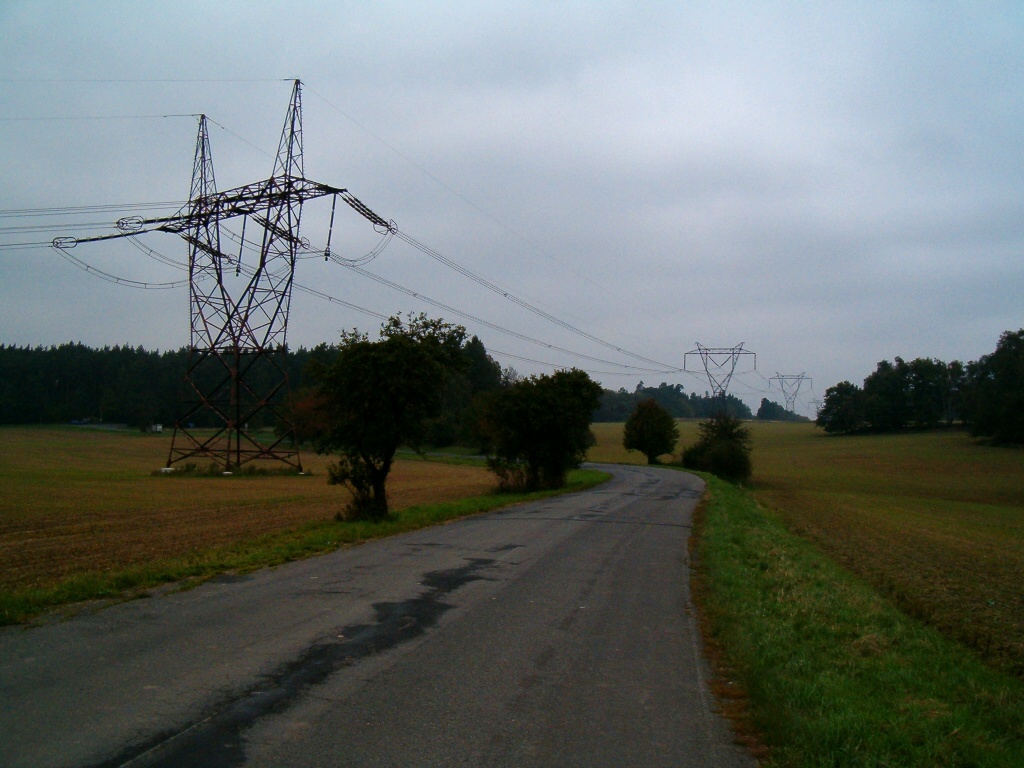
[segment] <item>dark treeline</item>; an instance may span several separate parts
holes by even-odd
[[[94,349],[76,342],[50,347],[21,347],[0,345],[0,424],[87,423],[114,423],[144,429],[154,424],[174,424],[189,356],[188,348],[162,352],[124,346]],[[482,343],[474,337],[463,347],[467,362],[464,374],[452,383],[446,398],[445,416],[432,425],[432,435],[441,445],[461,436],[469,402],[480,392],[499,386],[503,375],[497,363],[487,355]],[[301,348],[288,353],[285,364],[290,383],[290,406],[300,405],[306,392],[303,380],[312,360],[327,365],[338,355],[338,345],[321,344],[311,349]],[[246,375],[254,378],[256,391],[266,391],[259,379],[275,375],[269,365],[251,367]],[[198,369],[197,378],[201,387],[212,377],[225,374],[221,367],[214,365]],[[206,426],[201,411],[193,418],[197,426]],[[275,427],[269,422],[251,427]]]
[[[778,403],[771,401],[766,398],[762,398],[760,405],[756,414],[756,419],[768,421],[798,421],[807,422],[811,420],[806,417],[801,416],[791,411],[786,410],[786,408]]]
[[[604,390],[600,406],[594,416],[594,422],[625,422],[634,411],[639,403],[651,398],[675,418],[708,418],[722,410],[722,401],[708,393],[701,395],[684,392],[682,385],[662,383],[657,387],[645,386],[642,380],[632,393],[621,387],[618,391]],[[733,417],[741,419],[752,419],[753,415],[749,407],[739,399],[731,395],[726,396],[726,412]]]
[[[188,356],[186,349],[161,353],[128,346],[93,349],[79,343],[70,343],[52,347],[21,347],[0,345],[0,424],[55,423],[77,421],[94,421],[142,426],[154,423],[173,423],[178,383],[184,374]]]
[[[994,352],[966,365],[959,361],[947,363],[937,359],[918,358],[908,362],[897,356],[893,362],[885,360],[878,363],[875,371],[865,378],[861,387],[846,380],[828,389],[816,423],[830,433],[852,433],[866,431],[889,432],[907,429],[929,429],[958,422],[968,426],[973,434],[989,438],[998,443],[1024,443],[1024,330],[1003,333]]]
[[[141,347],[119,346],[94,349],[79,343],[69,343],[51,347],[22,347],[0,345],[0,424],[22,424],[87,422],[120,423],[144,429],[152,424],[173,424],[189,355],[188,348],[162,352],[145,350]],[[289,355],[287,359],[289,374],[293,381],[301,381],[301,371],[307,360],[314,355],[330,355],[330,351],[318,348]],[[267,374],[258,367],[250,375],[259,377]]]
[[[171,351],[147,351],[141,347],[117,346],[95,349],[76,342],[49,347],[0,346],[0,424],[27,424],[89,422],[118,423],[144,429],[153,424],[173,425],[189,356],[187,347]],[[469,358],[465,375],[450,385],[444,415],[431,425],[431,444],[442,445],[466,439],[475,395],[508,383],[518,377],[512,369],[504,371],[487,353],[482,342],[475,337],[465,344],[464,354]],[[640,383],[633,392],[605,390],[593,420],[603,422],[625,422],[642,400],[652,398],[675,418],[708,418],[720,409],[722,401],[708,394],[685,393],[682,386],[663,383],[653,388]],[[338,353],[338,345],[323,344],[291,351],[286,358],[292,404],[301,434],[303,402],[308,395],[304,377],[312,360],[328,365]],[[730,394],[726,400],[728,414],[741,419],[754,418],[748,406]]]

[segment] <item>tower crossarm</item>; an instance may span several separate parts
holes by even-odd
[[[116,222],[119,232],[89,237],[60,237],[53,240],[54,247],[70,248],[80,243],[104,241],[134,236],[154,231],[181,234],[209,224],[241,216],[256,216],[273,207],[286,203],[302,202],[334,194],[379,229],[390,231],[394,226],[345,189],[309,180],[292,177],[272,177],[260,182],[190,200],[186,207],[173,216],[152,218],[127,217]]]

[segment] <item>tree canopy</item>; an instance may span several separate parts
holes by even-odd
[[[832,433],[848,433],[856,431],[864,425],[863,400],[863,392],[858,386],[848,381],[843,381],[826,390],[822,406],[818,413],[816,424],[827,432]]]
[[[481,412],[481,433],[489,440],[492,454],[488,464],[498,477],[501,488],[530,490],[563,487],[569,470],[579,466],[593,442],[590,426],[593,413],[600,402],[601,388],[585,372],[575,369],[522,379],[494,392],[485,399]]]
[[[672,453],[679,438],[678,426],[672,416],[652,398],[641,401],[624,425],[623,446],[628,450],[638,450],[645,455],[649,464],[656,464],[660,455]]]
[[[465,337],[464,328],[420,315],[403,320],[396,316],[383,323],[378,341],[370,341],[365,334],[355,331],[343,334],[338,354],[329,365],[314,366],[311,371],[319,397],[318,405],[323,424],[314,442],[318,453],[337,453],[340,457],[329,468],[329,482],[347,486],[355,497],[348,509],[349,516],[377,518],[388,515],[386,483],[398,446],[419,447],[427,432],[428,420],[440,414],[443,395],[453,373],[465,364],[461,352]]]
[[[931,429],[942,423],[951,424],[957,416],[967,421],[970,416],[964,405],[964,392],[969,386],[963,366],[958,360],[948,364],[936,359],[918,358],[908,362],[897,356],[892,362],[885,360],[878,362],[875,371],[865,378],[861,388],[847,380],[827,389],[816,424],[831,433],[847,433],[868,430],[878,432],[896,431],[908,428]]]
[[[782,421],[810,421],[806,418],[786,409],[781,404],[771,401],[766,398],[762,398],[755,418],[759,420]]]
[[[908,362],[897,356],[893,361],[881,360],[873,372],[865,378],[862,388],[846,380],[827,389],[816,423],[829,433],[849,433],[861,431],[895,431],[908,428],[927,429],[959,420],[975,435],[989,438],[995,443],[1024,443],[1024,329],[1002,334],[994,352],[966,365],[957,360],[948,363],[932,358],[917,358]]]
[[[594,415],[594,422],[623,422],[633,413],[640,402],[647,399],[653,399],[674,418],[697,418],[708,417],[722,409],[722,399],[706,392],[702,395],[691,393],[687,394],[681,384],[672,385],[663,382],[656,387],[648,386],[641,380],[631,393],[624,388],[615,391],[603,389],[600,405]],[[726,398],[726,410],[737,418],[750,419],[753,415],[748,406],[736,397],[729,394]]]
[[[741,421],[723,411],[698,425],[698,441],[684,450],[682,454],[682,465],[686,468],[709,472],[717,476],[732,482],[742,482],[748,480],[752,472],[751,453],[752,449],[750,428],[743,426]]]
[[[1024,443],[1024,328],[1015,332],[1006,332],[1002,334],[994,352],[967,366],[970,397],[969,408],[971,416],[971,429],[974,434],[991,438],[996,443]]]
[[[0,425],[100,421],[144,428],[153,423],[173,424],[189,354],[187,348],[158,352],[124,345],[94,349],[75,342],[48,347],[0,345]],[[1024,340],[1024,329],[1002,333],[996,351],[967,364],[929,358],[882,360],[861,386],[846,381],[827,390],[817,423],[831,433],[930,427],[961,421],[977,435],[999,442],[1024,443],[1024,430],[1019,423]],[[471,444],[478,439],[471,428],[479,422],[476,396],[514,383],[519,377],[511,368],[503,371],[474,336],[460,346],[465,365],[449,373],[438,412],[426,420],[424,440],[437,446],[457,442]],[[625,422],[642,400],[652,398],[675,418],[708,417],[721,407],[721,400],[706,394],[687,393],[679,383],[648,386],[642,382],[633,390],[603,390],[593,420]],[[319,395],[310,386],[305,370],[330,365],[345,344],[323,344],[308,349],[288,350],[285,360],[292,393],[290,404],[299,439],[313,439],[319,427]],[[746,404],[731,395],[726,398],[728,412],[738,418],[754,418]],[[189,418],[198,427],[208,426],[203,412]],[[269,415],[252,427],[275,428]],[[263,373],[257,365],[247,374],[259,378]]]

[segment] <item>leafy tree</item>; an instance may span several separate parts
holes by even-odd
[[[927,358],[917,358],[908,363],[909,384],[910,418],[916,427],[924,429],[934,429],[944,418],[944,403],[947,387],[947,365],[940,360]]]
[[[755,418],[759,420],[768,420],[777,421],[788,420],[790,415],[782,405],[766,398],[762,398]]]
[[[863,392],[860,387],[848,381],[844,381],[827,389],[825,393],[822,407],[818,413],[816,424],[827,432],[832,433],[850,433],[863,429],[864,423]]]
[[[721,411],[698,425],[698,441],[683,452],[682,463],[684,467],[708,472],[732,482],[742,482],[748,480],[752,472],[750,429],[725,411]]]
[[[967,369],[961,361],[955,360],[946,365],[945,382],[942,399],[943,403],[943,418],[947,426],[951,426],[957,418],[964,418],[965,390],[967,386]]]
[[[973,434],[990,438],[996,443],[1024,443],[1024,328],[1015,332],[1006,331],[1002,334],[995,351],[968,366],[968,386],[971,415],[971,430]]]
[[[288,424],[278,424],[278,435],[285,429],[290,429],[296,443],[300,445],[310,441],[315,441],[322,432],[325,426],[325,411],[327,407],[327,401],[320,389],[314,386],[308,386],[291,392],[287,397],[285,408],[288,418]]]
[[[657,464],[659,455],[672,453],[679,438],[679,429],[671,414],[654,399],[650,398],[640,402],[629,419],[625,422],[623,444],[627,450],[640,450],[647,458],[648,464]]]
[[[315,365],[311,371],[322,399],[325,422],[314,443],[319,453],[338,453],[340,458],[329,466],[329,483],[348,486],[354,497],[346,511],[349,518],[380,518],[388,516],[386,481],[399,445],[418,448],[425,436],[428,420],[438,414],[446,387],[454,372],[463,366],[464,328],[420,315],[404,321],[396,315],[382,325],[379,340],[371,342],[366,335],[357,331],[343,333],[338,354],[330,365]]]
[[[603,390],[600,406],[594,415],[594,422],[624,422],[631,414],[639,403],[646,399],[653,399],[675,418],[709,417],[722,409],[722,400],[706,392],[702,396],[695,393],[686,394],[681,384],[671,385],[663,382],[657,387],[647,386],[641,381],[632,393],[623,388],[616,391]],[[726,399],[726,410],[737,418],[750,419],[754,416],[747,405],[736,397],[729,395]]]
[[[638,401],[637,395],[627,391],[624,387],[616,391],[608,390],[603,391],[599,407],[594,416],[594,421],[601,422],[624,422],[634,410]]]
[[[461,352],[463,359],[462,365],[450,377],[442,398],[441,409],[436,417],[428,421],[426,441],[431,446],[446,446],[458,442],[469,444],[476,439],[475,430],[478,408],[477,399],[484,393],[496,390],[501,386],[502,374],[501,367],[487,352],[481,340],[474,336],[463,345]]]
[[[691,393],[690,398],[694,416],[706,418],[712,418],[723,411],[736,419],[753,419],[753,414],[750,409],[743,401],[731,394],[726,394],[723,405],[723,399],[706,391],[703,396],[699,396],[695,393]]]
[[[646,387],[641,381],[636,388],[634,394],[637,400],[652,399],[671,415],[676,418],[688,418],[694,415],[693,407],[681,384],[671,385],[663,382],[657,387]]]
[[[500,488],[529,490],[563,487],[568,470],[579,466],[593,442],[590,427],[592,416],[600,401],[601,389],[585,372],[574,369],[519,380],[491,394],[484,402],[481,413],[480,431],[490,442],[494,455],[487,462],[498,477]]]
[[[756,415],[756,419],[760,420],[783,421],[810,421],[807,418],[785,409],[786,408],[780,404],[763,397]]]
[[[912,412],[910,368],[900,357],[895,357],[895,365],[886,360],[881,361],[877,364],[876,371],[865,378],[863,386],[864,418],[875,431],[894,431],[906,427],[911,420]]]

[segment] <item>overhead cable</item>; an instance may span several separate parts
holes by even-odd
[[[330,260],[378,283],[450,313],[500,332],[549,349],[607,365],[611,365],[640,372],[665,373],[673,372],[662,369],[643,368],[591,356],[539,340],[488,321],[439,301],[347,262],[331,254]]]
[[[664,373],[676,372],[678,368],[634,353],[580,329],[564,321],[507,291],[410,236],[399,230],[395,231],[396,236],[445,266],[472,280],[483,287],[501,296],[511,302],[552,323],[599,345],[640,361],[665,369]]]
[[[132,280],[113,275],[90,265],[74,256],[65,249],[54,245],[55,250],[68,261],[84,271],[108,282],[127,287],[151,290],[163,290],[183,287],[189,284],[187,280],[158,283],[154,283]]]

